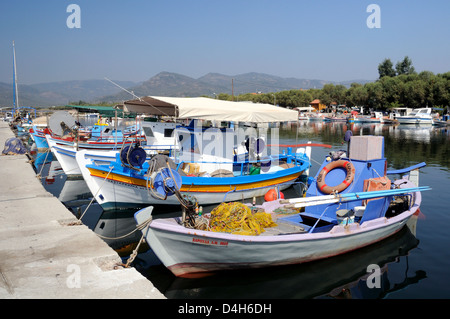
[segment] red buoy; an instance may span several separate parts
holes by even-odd
[[[265,201],[270,201],[277,200],[278,198],[278,194],[276,190],[274,189],[270,189],[265,195],[264,197]],[[284,199],[284,195],[281,191],[280,193],[280,198],[283,199]]]

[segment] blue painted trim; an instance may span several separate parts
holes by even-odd
[[[407,173],[415,169],[421,168],[427,165],[425,164],[427,163],[423,162],[406,168],[395,170],[387,171],[386,173],[387,175],[398,174],[402,174]]]

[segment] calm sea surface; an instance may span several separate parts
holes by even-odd
[[[342,144],[346,130],[352,130],[353,135],[382,135],[385,139],[385,155],[388,160],[388,169],[398,169],[426,161],[427,166],[420,170],[420,185],[432,187],[432,191],[422,192],[421,214],[410,226],[389,239],[374,245],[345,255],[307,264],[252,270],[227,272],[200,279],[185,279],[177,278],[161,264],[155,255],[149,250],[140,253],[134,262],[137,269],[143,274],[168,298],[322,298],[326,299],[339,298],[369,299],[374,298],[450,298],[450,211],[448,202],[450,185],[450,133],[448,129],[428,126],[403,125],[397,126],[374,124],[358,124],[311,122],[301,122],[297,131],[297,124],[281,126],[279,133],[281,144],[303,143],[308,141],[333,145],[332,151],[347,148]],[[119,249],[140,239],[140,233],[118,240],[110,240],[128,233],[135,228],[133,213],[105,213],[93,200],[83,179],[69,180],[58,167],[58,163],[49,154],[38,154],[37,171],[41,173],[44,187],[63,202],[75,215],[84,213],[82,221],[103,238],[113,249]],[[381,287],[369,289],[367,283],[367,267],[372,263],[381,267]],[[321,163],[331,149],[313,147],[311,175],[315,175]],[[156,218],[179,215],[179,211],[169,211],[159,206]],[[298,193],[297,186],[285,191],[285,196],[296,197]],[[125,259],[131,250],[122,249],[118,251]],[[42,164],[47,155],[46,164]]]

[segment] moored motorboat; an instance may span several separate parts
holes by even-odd
[[[324,119],[324,121],[329,122],[347,122],[348,118],[349,117],[343,116],[325,116]]]
[[[439,117],[433,118],[432,123],[434,126],[438,126],[442,127],[449,126],[450,124],[450,116],[447,114],[440,118]]]
[[[430,108],[418,108],[420,109],[415,109],[410,113],[407,115],[399,116],[395,116],[394,119],[398,121],[399,124],[422,124],[431,125],[433,117],[432,116],[432,109]]]

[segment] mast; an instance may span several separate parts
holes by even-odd
[[[19,108],[18,93],[17,75],[16,62],[15,46],[15,42],[13,40],[13,95],[14,101],[13,100],[14,110],[15,112],[16,107]]]

